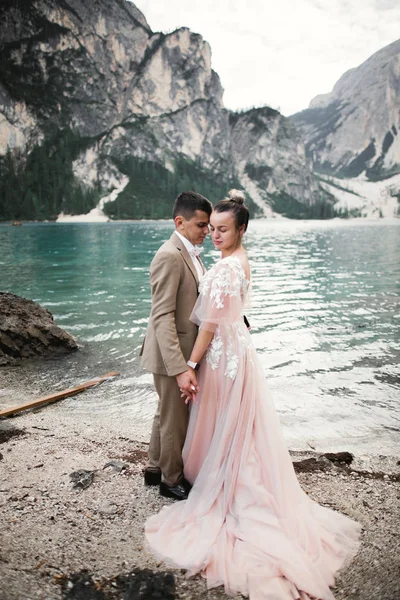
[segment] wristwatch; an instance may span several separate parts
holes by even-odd
[[[190,360],[188,360],[187,363],[188,367],[189,366],[196,371],[198,371],[200,367],[200,363],[197,363]]]

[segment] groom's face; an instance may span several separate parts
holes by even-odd
[[[187,238],[193,245],[199,245],[203,243],[205,238],[209,232],[209,216],[205,211],[196,210],[193,216],[189,220],[182,216],[177,216],[175,220],[176,227],[180,234]]]

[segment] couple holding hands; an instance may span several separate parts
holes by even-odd
[[[275,409],[266,387],[266,380],[243,315],[250,284],[250,267],[242,242],[250,217],[242,193],[232,189],[228,196],[213,207],[206,198],[195,192],[184,192],[177,197],[173,210],[175,231],[156,253],[150,268],[152,307],[142,353],[142,366],[152,372],[159,401],[153,423],[145,479],[146,485],[158,485],[160,495],[182,501],[168,505],[146,521],[145,532],[150,550],[169,565],[186,570],[190,576],[200,572],[207,580],[208,587],[223,585],[228,594],[240,593],[254,600],[331,600],[335,572],[358,551],[360,526],[346,516],[316,504],[307,496],[298,483]],[[199,257],[200,247],[209,231],[215,248],[221,251],[221,258],[207,272]]]

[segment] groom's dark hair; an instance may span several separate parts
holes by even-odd
[[[210,216],[212,211],[212,205],[209,200],[200,194],[192,191],[183,192],[178,195],[175,201],[173,209],[173,218],[179,215],[184,217],[185,219],[190,220],[194,215],[197,210],[205,212]]]

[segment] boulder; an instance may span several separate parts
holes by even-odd
[[[354,457],[351,453],[344,451],[333,453],[328,452],[321,454],[317,453],[310,457],[306,457],[300,460],[295,460],[293,463],[294,469],[298,472],[329,471],[338,467],[346,470],[346,468],[353,462]]]
[[[314,456],[316,457],[304,458],[303,460],[295,461],[293,465],[296,472],[303,472],[326,471],[334,469],[332,462],[324,456]]]
[[[344,464],[349,465],[353,462],[354,456],[350,453],[346,451],[340,451],[342,452],[330,453],[328,452],[323,454],[323,457],[327,458],[330,461],[336,464],[342,465]]]
[[[25,430],[18,428],[10,423],[8,422],[0,422],[0,444],[4,443],[13,437],[14,437],[26,434]]]
[[[39,356],[49,357],[77,350],[78,346],[74,338],[68,333],[55,324],[52,314],[47,310],[31,300],[20,297],[10,293],[0,292],[0,366],[11,364],[21,359]]]

